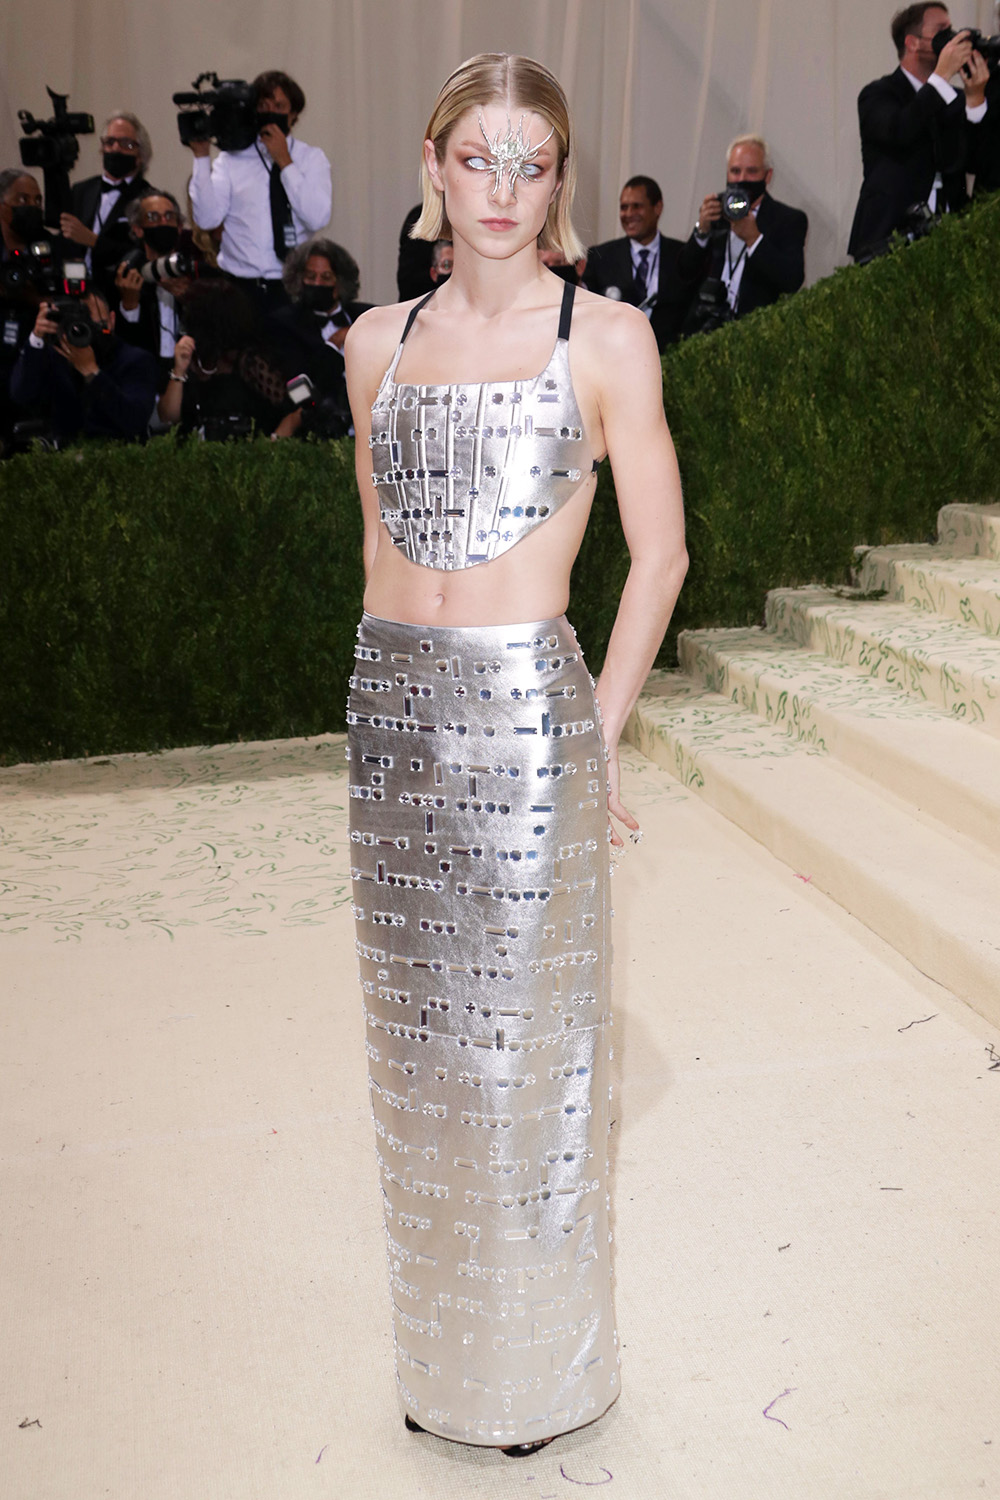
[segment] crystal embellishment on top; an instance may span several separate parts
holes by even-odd
[[[515,184],[518,178],[530,181],[533,175],[524,169],[528,166],[535,166],[539,176],[541,171],[534,162],[534,158],[555,132],[553,128],[536,147],[531,145],[530,136],[526,141],[523,131],[523,114],[519,119],[516,135],[508,115],[506,135],[502,136],[499,129],[491,139],[487,132],[481,112],[479,118],[479,127],[490,153],[489,163],[475,170],[493,171],[495,181],[490,193],[491,198],[500,190],[505,173],[512,199],[516,202]]]

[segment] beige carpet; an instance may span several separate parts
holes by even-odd
[[[333,738],[0,772],[0,1134],[4,1226],[0,1276],[0,1498],[13,1500],[310,1500],[314,1497],[569,1500],[584,1493],[677,1500],[959,1500],[1000,1495],[1000,1384],[997,1322],[996,1123],[1000,1103],[1000,1035],[648,761],[629,751],[625,788],[647,834],[616,874],[617,1066],[613,1137],[617,1309],[623,1345],[624,1395],[606,1419],[523,1462],[406,1433],[394,1405],[383,1249],[348,901],[342,742]]]

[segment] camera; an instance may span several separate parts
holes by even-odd
[[[94,326],[88,309],[80,298],[71,296],[55,297],[50,305],[48,317],[58,325],[59,335],[63,337],[70,346],[77,348],[88,348],[93,342]]]
[[[4,456],[11,456],[16,453],[29,453],[38,446],[45,452],[56,452],[59,448],[59,441],[49,421],[43,418],[21,420],[13,424],[9,441]]]
[[[188,145],[197,142],[214,142],[221,151],[234,152],[245,149],[254,143],[260,128],[256,91],[250,83],[242,80],[220,80],[215,72],[204,72],[192,83],[193,92],[174,93],[172,102],[179,107],[178,127],[181,144]],[[211,84],[211,88],[202,88],[206,82]]]
[[[68,172],[76,163],[79,151],[78,135],[94,133],[94,121],[91,115],[78,112],[69,112],[67,108],[68,95],[59,95],[47,87],[54,111],[53,118],[46,121],[37,120],[28,110],[18,110],[18,117],[26,138],[19,142],[22,165],[41,169],[61,167]]]
[[[127,271],[141,271],[146,262],[145,246],[137,245],[121,258],[120,266]]]
[[[144,281],[155,285],[166,279],[179,278],[196,278],[199,271],[199,259],[182,250],[175,250],[152,261],[144,261],[138,268]]]
[[[727,288],[721,277],[706,277],[698,291],[697,297],[689,315],[686,327],[688,333],[709,333],[734,320],[734,314],[728,300]]]
[[[987,37],[974,28],[961,28],[967,32],[973,49],[979,53],[992,71],[1000,65],[1000,36]],[[960,33],[952,28],[938,32],[932,39],[932,48],[938,58],[944,47]]]
[[[313,384],[308,375],[301,374],[285,382],[288,396],[302,416],[301,432],[303,436],[310,434],[321,439],[336,439],[350,435],[352,418],[349,405],[346,398],[346,388],[340,397],[333,393],[321,393],[317,396]]]
[[[223,442],[228,440],[252,437],[254,430],[253,418],[241,413],[229,413],[224,415],[209,416],[205,419],[202,430],[202,434],[205,441]]]
[[[30,291],[35,291],[45,295],[56,295],[59,283],[50,241],[40,240],[32,243],[24,249],[11,251],[8,260],[0,264],[0,287],[11,296],[18,296]]]
[[[750,213],[753,200],[744,186],[740,182],[729,186],[717,196],[724,218],[731,223],[741,220]]]
[[[138,245],[127,253],[119,264],[127,271],[137,270],[145,282],[155,285],[173,278],[198,278],[201,263],[199,258],[184,250],[175,250],[151,261],[147,259],[144,246]]]
[[[70,200],[69,175],[77,160],[79,152],[78,135],[94,133],[94,118],[89,114],[67,111],[68,95],[59,95],[47,86],[47,92],[53,104],[53,118],[39,121],[28,110],[18,110],[18,116],[24,135],[19,144],[22,165],[31,168],[40,168],[44,175],[46,221],[51,224],[57,223],[59,214],[68,209]]]
[[[58,334],[52,336],[53,341],[64,336],[67,343],[76,348],[91,347],[95,330],[91,316],[84,300],[88,294],[87,269],[84,262],[67,261],[63,264],[60,282],[62,293],[51,298],[48,316],[58,327]]]

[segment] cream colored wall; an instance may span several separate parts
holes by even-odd
[[[266,0],[10,0],[0,15],[0,167],[18,162],[16,108],[47,116],[46,83],[71,95],[70,107],[92,112],[99,123],[115,107],[131,108],[147,122],[155,143],[151,180],[183,195],[189,171],[188,153],[178,144],[171,96],[209,66],[228,77],[250,77],[265,67],[283,67],[300,81],[309,99],[300,134],[327,151],[335,170],[332,234],[353,252],[362,268],[363,295],[378,302],[393,299],[398,225],[417,197],[419,141],[436,89],[451,68],[477,50],[522,51],[540,58],[564,80],[577,118],[580,154],[579,227],[588,244],[619,233],[616,208],[620,184],[631,172],[650,172],[665,192],[664,233],[685,236],[702,195],[722,184],[724,146],[733,134],[752,127],[770,136],[775,163],[774,195],[809,211],[808,276],[813,281],[842,262],[860,178],[855,99],[861,85],[896,64],[887,28],[893,4],[873,5],[870,0],[418,0]],[[992,0],[965,0],[954,20],[993,30]],[[94,139],[82,143],[79,176],[98,169]]]

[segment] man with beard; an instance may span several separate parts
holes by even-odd
[[[82,437],[129,439],[145,435],[156,399],[157,369],[153,355],[122,343],[114,334],[115,317],[102,293],[91,290],[80,300],[75,311],[80,322],[90,321],[90,342],[81,347],[70,342],[50,302],[41,302],[33,329],[10,375],[10,394],[25,418],[43,418],[61,443]]]
[[[746,314],[800,288],[804,280],[804,245],[808,227],[807,214],[771,198],[768,189],[774,174],[765,140],[759,136],[745,133],[732,142],[727,153],[727,187],[743,187],[750,200],[749,210],[739,218],[727,221],[717,192],[704,197],[693,232],[677,258],[681,276],[700,285],[699,297],[684,328],[690,333]]]
[[[135,115],[127,112],[115,112],[106,122],[100,135],[103,172],[75,184],[71,188],[70,211],[61,215],[60,226],[63,237],[85,251],[85,260],[95,284],[110,296],[117,267],[131,245],[127,212],[130,201],[150,189],[144,175],[151,161],[152,149],[149,133]]]

